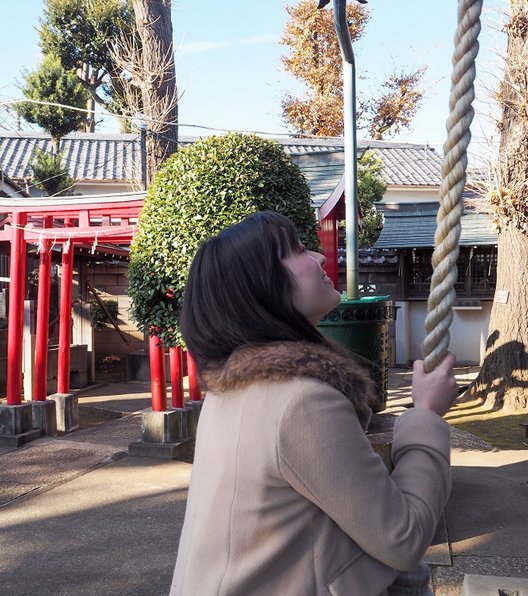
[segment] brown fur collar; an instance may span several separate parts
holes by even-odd
[[[367,427],[371,414],[370,406],[374,400],[374,386],[366,370],[352,357],[340,353],[325,345],[301,341],[278,341],[260,345],[247,345],[235,350],[221,368],[206,372],[203,379],[207,389],[221,393],[231,390],[242,388],[252,383],[264,381],[279,382],[298,377],[317,379],[330,385],[345,395],[354,406],[363,428]]]

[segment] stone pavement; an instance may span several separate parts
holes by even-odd
[[[183,462],[151,460],[127,456],[127,445],[140,437],[140,411],[149,405],[148,385],[135,382],[95,387],[78,397],[85,428],[65,436],[39,439],[17,450],[3,448],[0,455],[0,593],[12,596],[105,596],[165,596],[168,592],[184,511],[191,465]],[[528,536],[525,523],[528,506],[528,451],[498,451],[469,433],[453,431],[453,489],[444,520],[426,557],[433,570],[435,595],[442,596],[461,594],[464,574],[528,577]],[[389,411],[399,412],[410,404],[410,371],[391,369]],[[460,385],[467,384],[477,370],[466,368],[456,371]]]

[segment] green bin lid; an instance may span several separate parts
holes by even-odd
[[[347,300],[346,293],[347,292],[343,292],[341,298],[341,302],[349,302],[370,303],[374,303],[386,301],[390,300],[390,295],[383,295],[367,296],[361,297],[356,300]]]

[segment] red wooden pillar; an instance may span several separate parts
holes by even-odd
[[[7,369],[7,405],[20,405],[22,400],[22,360],[25,288],[26,274],[26,256],[24,234],[23,228],[27,221],[27,213],[13,213],[10,267],[8,338]]]
[[[73,267],[74,257],[74,248],[72,242],[63,244],[62,251],[62,263],[60,297],[60,317],[57,378],[57,393],[61,394],[65,394],[69,393],[70,385],[70,355],[71,333],[72,288]]]
[[[184,397],[183,382],[182,349],[179,347],[170,348],[170,363],[171,385],[171,398],[172,407],[177,408],[184,408]]]
[[[167,411],[167,406],[166,372],[165,369],[165,354],[164,349],[160,342],[158,337],[154,336],[149,336],[149,353],[151,381],[152,407],[152,411]]]
[[[50,288],[51,286],[51,239],[44,238],[42,242],[40,254],[38,296],[36,329],[35,352],[35,362],[33,396],[34,401],[45,401],[47,394],[48,343],[49,335]],[[47,216],[43,218],[43,228],[48,228],[52,227],[52,216]]]
[[[187,361],[187,366],[189,386],[189,396],[191,401],[198,401],[202,399],[202,396],[198,381],[196,366],[191,354],[188,352],[186,353]]]
[[[320,229],[318,234],[321,244],[322,250],[327,259],[324,269],[328,276],[332,281],[336,289],[338,289],[338,229],[335,208],[329,215],[320,222]]]

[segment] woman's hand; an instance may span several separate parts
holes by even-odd
[[[458,395],[458,387],[453,372],[453,368],[457,358],[449,351],[447,355],[444,359],[434,370],[429,373],[425,373],[423,366],[423,360],[414,360],[412,386],[412,398],[415,407],[428,409],[442,416],[448,412]]]

